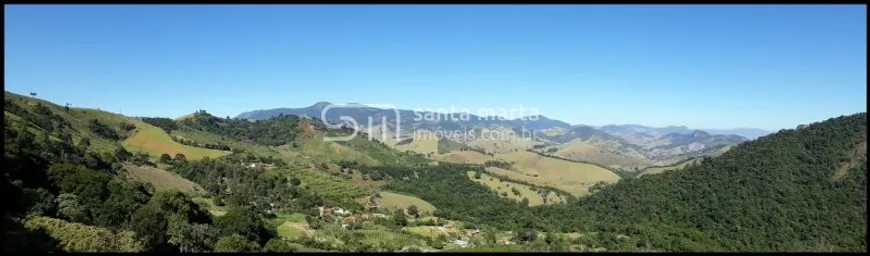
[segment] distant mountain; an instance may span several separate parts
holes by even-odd
[[[753,139],[770,134],[774,132],[761,129],[751,128],[737,128],[733,129],[703,129],[712,134],[727,134],[738,135],[749,139]]]
[[[635,133],[643,133],[657,137],[673,133],[686,134],[690,134],[697,130],[701,130],[714,135],[736,135],[744,137],[751,140],[769,134],[773,133],[773,132],[761,129],[751,128],[719,129],[691,129],[685,126],[670,126],[659,128],[633,124],[629,124],[627,125],[606,125],[599,128],[601,130],[614,135],[623,136]]]
[[[724,148],[744,142],[749,139],[736,135],[726,135],[691,129],[685,126],[671,126],[658,128],[634,124],[624,125],[606,125],[598,128],[586,125],[575,125],[538,115],[510,120],[499,117],[479,116],[467,113],[455,113],[451,114],[395,109],[385,109],[357,104],[337,105],[327,102],[319,102],[313,105],[302,108],[283,108],[245,112],[235,117],[240,119],[261,120],[286,115],[307,116],[319,119],[323,119],[332,124],[339,124],[342,116],[352,117],[362,129],[372,128],[374,134],[382,134],[407,136],[413,132],[422,130],[433,131],[472,131],[478,134],[485,130],[513,131],[517,134],[530,131],[535,135],[534,140],[555,145],[557,152],[550,152],[570,159],[582,161],[595,161],[599,159],[617,159],[606,163],[621,166],[642,167],[648,165],[666,164],[693,157],[716,154]],[[474,139],[453,139],[471,145]],[[324,119],[320,115],[330,106]],[[517,148],[517,145],[503,145],[508,148]],[[524,144],[518,148],[531,147],[531,144]],[[544,153],[543,148],[537,147],[538,151]],[[619,163],[620,159],[625,159],[624,164]]]

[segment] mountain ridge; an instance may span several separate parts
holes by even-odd
[[[740,127],[728,129],[689,128],[683,125],[673,125],[662,127],[655,127],[638,124],[606,124],[608,125],[596,126],[586,125],[615,135],[622,135],[627,133],[638,132],[646,133],[656,136],[665,135],[669,133],[691,133],[697,130],[701,130],[714,135],[737,135],[751,140],[774,132],[762,129]],[[486,124],[492,124],[494,120],[500,120],[512,125],[525,124],[531,129],[540,130],[555,128],[570,128],[577,125],[584,125],[586,124],[573,124],[541,115],[531,115],[509,119],[496,116],[481,116],[470,113],[459,112],[453,113],[430,112],[436,115],[447,116],[453,114],[454,118],[462,114],[467,114],[469,121],[475,120],[482,121]],[[242,119],[263,120],[283,114],[303,115],[319,117],[324,107],[335,104],[325,101],[320,101],[307,107],[297,108],[291,108],[287,107],[246,111],[239,114],[234,118]],[[414,113],[425,114],[429,111],[417,111],[399,108],[395,109],[389,109],[365,106],[366,112],[388,112],[399,111],[400,118],[407,120],[406,116],[411,117],[418,116]],[[332,110],[344,113],[339,107]],[[533,116],[536,120],[531,120]]]

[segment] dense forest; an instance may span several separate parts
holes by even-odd
[[[189,127],[236,139],[242,141],[246,141],[269,146],[278,146],[292,143],[296,138],[297,134],[301,133],[307,129],[312,133],[316,130],[323,130],[322,124],[318,122],[305,122],[311,127],[300,126],[300,117],[289,115],[283,115],[267,120],[252,121],[237,119],[220,118],[210,115],[205,110],[201,110],[194,113],[192,117],[187,118],[180,121]]]
[[[4,122],[4,178],[0,182],[5,198],[3,244],[4,251],[57,251],[108,252],[167,251],[188,252],[257,250],[275,236],[267,230],[255,210],[244,206],[232,207],[226,215],[215,218],[203,210],[187,195],[176,191],[157,192],[149,185],[117,177],[118,162],[133,155],[120,148],[115,154],[100,155],[88,150],[85,140],[75,143],[67,138],[73,137],[63,131],[57,131],[51,136],[66,139],[54,140],[47,136],[36,136],[28,130],[9,126]],[[240,246],[239,240],[250,247]]]
[[[854,115],[840,117],[763,137],[741,145],[718,157],[706,159],[681,171],[672,171],[616,183],[577,203],[580,212],[594,215],[598,229],[620,233],[637,238],[638,246],[648,246],[670,251],[858,251],[866,249],[866,112]]]

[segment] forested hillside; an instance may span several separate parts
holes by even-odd
[[[832,119],[791,130],[785,130],[736,147],[723,155],[692,165],[681,171],[672,171],[617,183],[579,202],[576,206],[580,213],[594,215],[596,224],[588,227],[627,235],[640,247],[658,248],[671,251],[866,251],[866,121],[866,112]]]

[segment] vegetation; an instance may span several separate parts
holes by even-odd
[[[844,116],[769,135],[733,148],[718,157],[697,159],[678,172],[668,171],[639,178],[622,178],[600,166],[551,158],[524,151],[501,153],[475,164],[430,163],[420,156],[393,151],[383,144],[363,140],[344,143],[325,143],[318,139],[331,132],[298,117],[286,116],[255,122],[213,117],[203,111],[181,121],[159,118],[136,120],[101,111],[64,107],[7,93],[4,120],[4,167],[0,187],[4,193],[2,245],[4,252],[281,252],[312,251],[380,252],[436,250],[468,252],[479,251],[636,251],[866,251],[866,113]],[[172,141],[170,134],[214,145],[232,145],[234,152],[190,147]],[[357,219],[321,217],[316,208],[321,206],[351,209]],[[364,188],[351,180],[355,175],[384,183],[380,189]],[[544,196],[559,196],[566,203],[543,204]],[[453,241],[467,239],[469,247],[460,249]],[[491,166],[512,162],[513,171]],[[316,153],[306,151],[315,148],[333,150]],[[479,235],[465,235],[466,230],[480,231]]]

